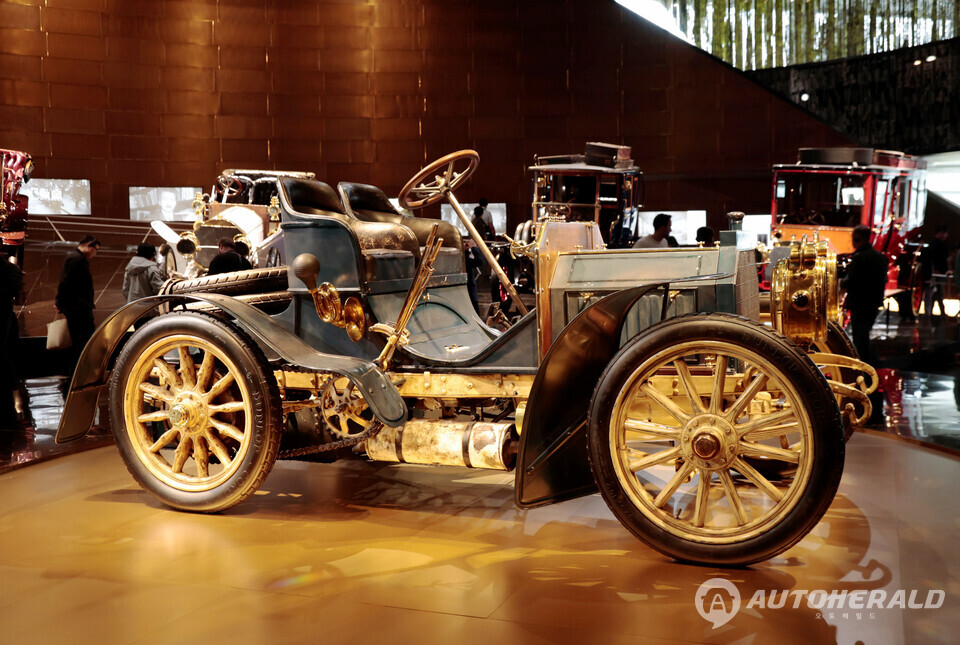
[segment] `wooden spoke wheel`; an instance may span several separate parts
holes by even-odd
[[[232,325],[205,314],[176,312],[153,319],[136,332],[120,354],[109,385],[114,436],[128,468],[140,485],[170,506],[185,510],[212,512],[226,509],[250,497],[268,474],[276,458],[279,445],[279,399],[273,377],[257,347]]]
[[[837,404],[822,373],[796,345],[756,324],[731,316],[712,314],[681,317],[656,325],[626,345],[606,370],[596,388],[589,413],[589,449],[594,476],[605,500],[624,525],[653,548],[677,559],[709,564],[742,565],[764,560],[794,545],[815,526],[830,504],[839,484],[844,456],[843,427]]]

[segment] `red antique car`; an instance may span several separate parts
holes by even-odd
[[[26,233],[28,197],[19,195],[21,185],[29,180],[33,169],[32,157],[26,153],[12,150],[0,149],[0,156],[2,156],[2,180],[0,184],[2,188],[2,199],[0,199],[0,238],[4,252],[16,258],[17,265],[22,267],[23,255],[23,244]]]
[[[870,226],[872,246],[887,256],[889,263],[887,290],[910,295],[901,302],[916,314],[922,298],[922,274],[919,268],[919,237],[926,206],[926,161],[903,153],[865,148],[801,148],[797,164],[774,165],[772,209],[774,235],[785,241],[805,235],[812,240],[815,231],[834,248],[842,265],[845,255],[852,253],[851,231],[856,225]]]

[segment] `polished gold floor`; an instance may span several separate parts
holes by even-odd
[[[635,540],[616,522],[598,495],[528,512],[513,508],[511,475],[466,470],[344,462],[332,465],[280,462],[257,495],[229,512],[209,517],[166,510],[134,484],[112,446],[72,455],[0,475],[0,642],[12,644],[245,643],[453,643],[462,644],[615,643],[956,643],[960,620],[960,460],[887,438],[857,434],[851,439],[841,491],[823,522],[801,543],[777,559],[747,570],[723,570],[675,564]],[[789,602],[782,609],[747,607],[756,592],[885,590],[891,599],[897,590],[944,590],[945,600],[939,609],[890,608],[840,611]],[[700,584],[716,576],[734,582],[742,598],[740,612],[717,629],[698,614],[694,599]]]

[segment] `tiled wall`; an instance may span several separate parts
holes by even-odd
[[[126,218],[128,185],[209,185],[224,166],[313,170],[329,183],[345,180],[375,183],[393,195],[423,163],[459,148],[474,148],[481,154],[481,167],[460,196],[467,203],[483,196],[508,203],[512,225],[527,217],[531,190],[526,169],[535,154],[579,153],[587,140],[627,143],[647,177],[647,207],[654,209],[707,208],[714,226],[727,209],[761,212],[769,208],[769,165],[794,160],[797,146],[845,143],[845,139],[808,115],[769,94],[726,65],[661,33],[609,0],[392,0],[333,2],[270,0],[4,0],[0,7],[0,146],[24,149],[37,159],[37,177],[91,179],[95,215]]]

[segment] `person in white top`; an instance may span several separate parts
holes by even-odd
[[[672,223],[670,214],[660,213],[655,217],[653,223],[654,231],[652,234],[639,238],[632,247],[641,249],[648,248],[664,248],[668,247],[668,242],[667,238],[671,232]]]
[[[497,232],[494,225],[492,214],[487,207],[489,203],[486,198],[481,198],[479,201],[479,206],[484,210],[480,216],[488,228],[492,236],[496,238]]]

